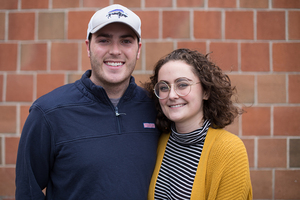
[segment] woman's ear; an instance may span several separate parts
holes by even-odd
[[[208,100],[210,95],[209,96],[209,92],[208,91],[204,91],[203,98],[203,100]]]

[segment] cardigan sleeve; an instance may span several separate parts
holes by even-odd
[[[244,145],[240,138],[226,131],[225,131],[218,137],[217,137],[210,151],[207,166],[207,174],[206,191],[208,199],[221,200],[229,200],[233,199],[238,200],[248,200],[252,199],[252,190],[247,153]]]

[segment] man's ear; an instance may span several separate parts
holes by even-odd
[[[89,40],[86,40],[85,42],[88,55],[89,58],[90,56],[90,49]]]
[[[137,56],[137,61],[140,57],[141,47],[142,45],[140,41],[139,43],[138,46],[139,44]]]

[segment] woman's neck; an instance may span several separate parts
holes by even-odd
[[[175,123],[175,127],[177,132],[180,133],[189,133],[193,131],[202,127],[204,122],[204,120],[202,119],[199,121],[193,121],[191,120],[187,122],[183,122],[181,123],[179,122]]]

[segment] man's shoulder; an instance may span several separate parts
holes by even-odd
[[[79,104],[82,99],[83,95],[78,88],[75,83],[71,83],[59,87],[44,95],[40,97],[33,103],[32,107],[38,107],[46,112],[50,110],[55,109],[61,107],[69,106]]]
[[[148,101],[152,102],[153,101],[150,97],[149,92],[147,91],[143,88],[139,86],[137,86],[135,90],[136,92],[135,91],[136,95],[135,96],[138,100],[143,101]]]

